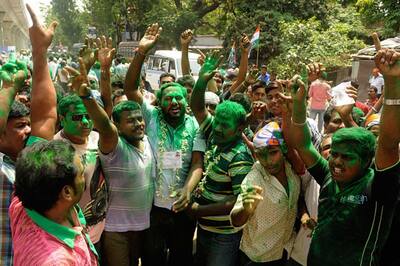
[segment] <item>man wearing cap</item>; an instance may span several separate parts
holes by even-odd
[[[236,227],[243,227],[243,233],[240,248],[241,252],[240,259],[241,265],[249,265],[249,263],[275,263],[272,265],[284,265],[286,260],[285,249],[288,250],[292,245],[294,238],[293,228],[297,211],[297,206],[300,190],[300,180],[299,176],[295,174],[290,164],[286,159],[287,148],[283,139],[281,130],[276,122],[270,122],[257,132],[253,140],[257,160],[252,169],[247,175],[241,184],[242,192],[238,197],[236,202],[230,214],[232,225]]]
[[[257,79],[262,81],[266,83],[267,85],[270,81],[270,75],[267,71],[267,67],[266,65],[262,65],[261,68],[261,73],[259,77]]]

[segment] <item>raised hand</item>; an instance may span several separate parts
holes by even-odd
[[[144,54],[146,54],[153,48],[157,41],[162,31],[162,30],[161,26],[160,28],[157,22],[148,27],[146,31],[144,36],[142,38],[139,43],[138,52]]]
[[[79,96],[86,96],[90,94],[90,87],[88,86],[89,82],[87,75],[87,72],[86,67],[82,58],[81,57],[79,58],[80,72],[75,69],[71,67],[67,66],[64,68],[67,70],[71,77],[71,82],[70,84],[73,91]]]
[[[307,94],[307,93],[304,82],[302,80],[300,75],[295,75],[289,82],[289,87],[291,91],[292,100],[300,102],[304,102],[306,98]]]
[[[248,51],[249,49],[251,44],[249,39],[248,36],[244,33],[242,33],[242,35],[240,39],[240,43],[239,44],[242,51]]]
[[[208,82],[215,74],[217,72],[216,70],[223,58],[223,55],[219,56],[219,51],[215,50],[210,53],[208,53],[202,66],[199,72],[199,78],[201,78]]]
[[[197,49],[197,51],[200,55],[197,60],[197,63],[202,66],[204,63],[206,57],[205,55],[201,50]]]
[[[96,61],[98,56],[98,51],[96,42],[92,39],[85,38],[85,45],[80,49],[79,54],[83,61],[86,69],[88,71],[90,71],[91,68]]]
[[[3,87],[5,88],[14,87],[18,90],[19,89],[23,86],[26,79],[27,79],[28,73],[27,67],[25,63],[17,60],[13,62],[8,62],[1,67],[0,68],[0,78],[3,82]]]
[[[39,21],[35,13],[29,4],[26,4],[27,9],[30,15],[33,24],[29,29],[29,34],[32,47],[33,54],[38,53],[35,51],[46,52],[52,41],[56,27],[57,27],[58,23],[54,21],[50,24],[48,28],[44,27],[45,26],[40,25]]]
[[[188,29],[186,30],[181,34],[180,38],[181,46],[184,47],[182,46],[188,47],[193,37],[193,33],[192,30]]]
[[[313,81],[319,78],[321,75],[325,70],[325,69],[321,63],[310,63],[312,64],[308,64],[306,68],[307,68],[308,74],[308,80],[312,82]]]
[[[252,68],[247,75],[245,79],[245,82],[250,85],[251,85],[257,82],[257,79],[259,75],[259,71],[258,68],[254,67],[256,68]]]
[[[392,49],[382,49],[381,46],[378,36],[375,32],[372,36],[374,41],[375,48],[377,52],[375,56],[375,62],[377,69],[378,67],[383,76],[385,76],[400,77],[400,53]]]
[[[286,114],[291,114],[293,109],[293,100],[291,96],[288,96],[282,93],[278,93],[279,101],[282,105],[282,112]]]
[[[110,36],[108,39],[104,36],[100,37],[102,38],[97,38],[96,42],[99,49],[98,50],[98,54],[97,56],[99,61],[102,68],[110,69],[111,65],[112,65],[112,61],[114,57],[116,52],[115,48],[112,48],[112,39]]]
[[[255,210],[258,204],[264,198],[261,196],[262,190],[262,188],[254,185],[255,186],[249,186],[245,191],[241,193],[243,205],[244,210],[248,213],[254,213]]]

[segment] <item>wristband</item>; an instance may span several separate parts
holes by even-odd
[[[384,104],[387,105],[393,106],[394,105],[400,105],[400,99],[384,99]]]
[[[294,126],[296,126],[300,127],[305,125],[306,123],[306,119],[305,121],[301,123],[297,123],[293,121],[293,118],[291,118],[291,121]]]

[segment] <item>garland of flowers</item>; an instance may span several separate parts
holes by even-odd
[[[165,146],[168,139],[168,127],[163,117],[158,121],[160,121],[158,148],[158,155],[162,154],[166,151]],[[180,169],[174,169],[174,179],[172,183],[168,187],[169,194],[169,198],[175,198],[179,193],[179,183],[184,177],[180,176]],[[190,135],[185,128],[182,133],[181,141],[178,145],[178,147],[172,147],[175,149],[181,151],[182,156],[189,151],[189,141]],[[168,198],[164,197],[161,191],[162,184],[161,175],[163,175],[163,171],[162,166],[160,161],[157,165],[157,170],[158,174],[156,178],[156,196],[164,199]]]

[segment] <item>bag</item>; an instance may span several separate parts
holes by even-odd
[[[109,185],[104,175],[99,158],[97,158],[96,161],[95,171],[94,172],[90,184],[90,191],[91,199],[84,209],[83,212],[88,226],[94,225],[105,219],[109,203]]]

